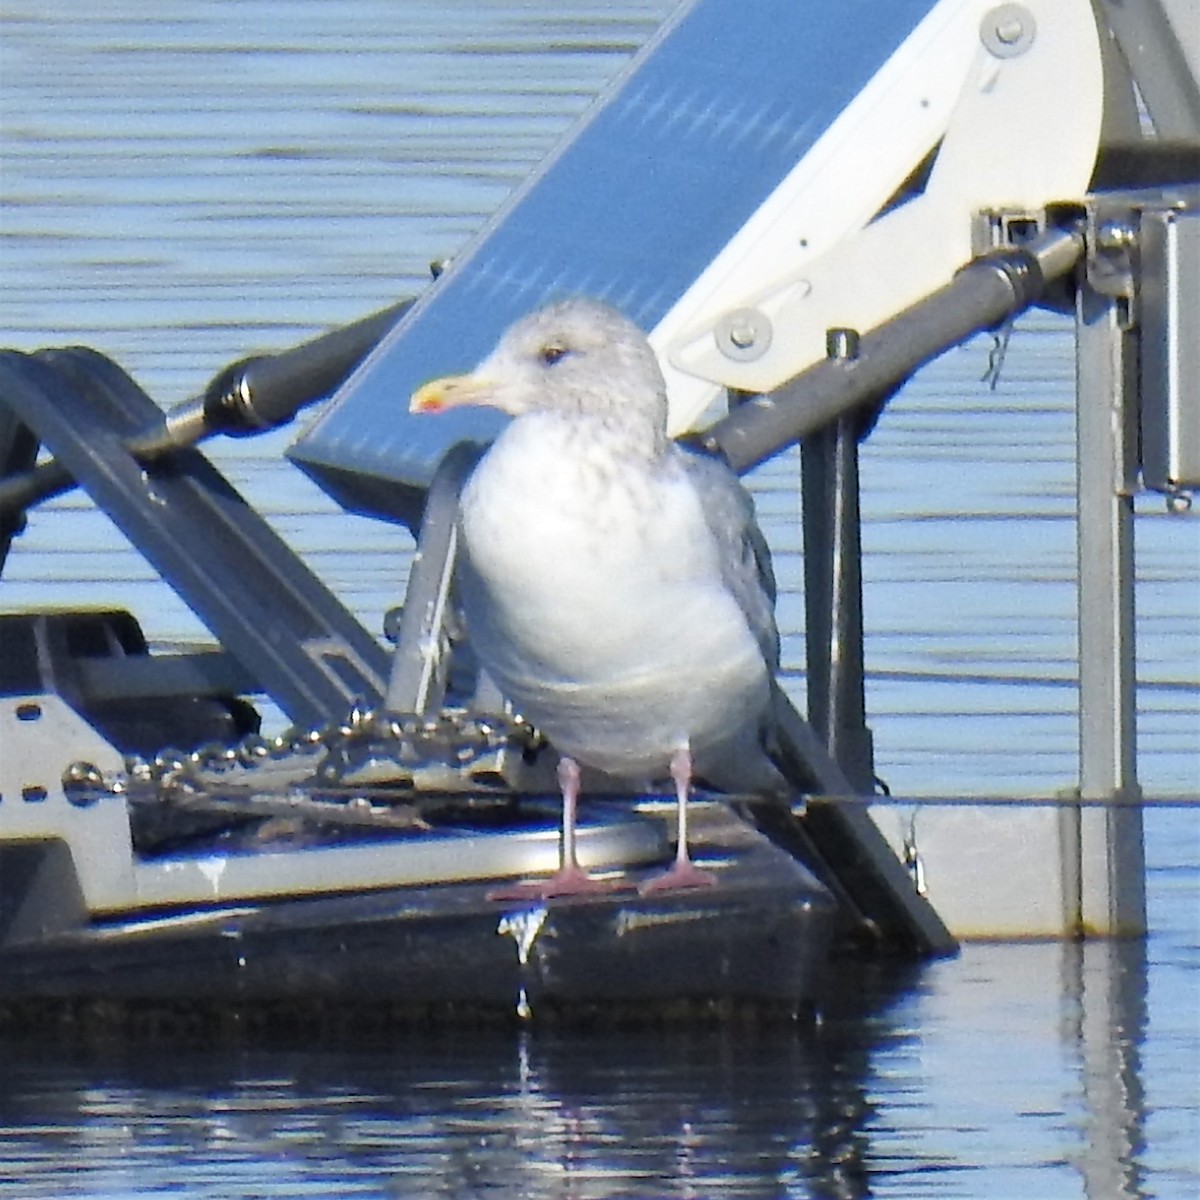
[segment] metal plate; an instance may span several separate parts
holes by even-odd
[[[1169,493],[1200,487],[1200,207],[1192,211],[1157,210],[1142,213],[1142,260],[1141,419],[1144,486]]]

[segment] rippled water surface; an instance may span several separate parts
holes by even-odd
[[[1145,945],[978,945],[909,977],[835,981],[815,1024],[766,1029],[403,1034],[367,1045],[0,1043],[0,1196],[612,1196],[1181,1197],[1200,1195],[1200,830],[1196,809],[1161,807],[1146,814],[1150,933]],[[114,356],[163,404],[193,396],[222,364],[250,352],[282,347],[421,289],[431,260],[452,256],[659,22],[669,0],[569,0],[553,5],[504,0],[239,0],[124,0],[101,6],[9,0],[0,13],[0,332],[16,348],[86,342]],[[1070,327],[1040,313],[1021,319],[995,392],[983,385],[986,338],[949,353],[896,397],[863,455],[870,702],[880,772],[899,795],[1049,794],[1074,782],[1073,371]],[[1146,496],[1138,500],[1140,778],[1151,796],[1200,797],[1200,526]],[[160,644],[203,638],[201,627],[84,498],[69,495],[35,512],[0,581],[0,607],[101,602],[131,606]],[[347,516],[278,456],[290,435],[211,445],[214,458],[373,629],[402,589],[410,546],[402,530]],[[796,688],[803,659],[794,459],[787,457],[761,471],[754,485],[784,581],[785,665]]]

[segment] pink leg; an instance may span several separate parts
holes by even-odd
[[[580,780],[580,769],[573,759],[563,756],[558,765],[558,779],[562,794],[563,804],[560,850],[560,866],[557,872],[547,880],[517,884],[488,892],[488,899],[497,900],[546,899],[561,896],[608,892],[626,886],[619,880],[597,880],[586,873],[578,863],[576,845],[576,819]]]
[[[676,751],[670,763],[670,772],[675,783],[678,805],[678,831],[676,859],[672,867],[665,873],[645,882],[639,889],[641,895],[662,891],[710,886],[718,882],[714,875],[698,867],[691,861],[688,850],[687,808],[692,769],[690,750],[685,747]]]

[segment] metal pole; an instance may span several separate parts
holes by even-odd
[[[803,538],[807,717],[810,724],[829,746],[829,729],[832,706],[830,671],[833,619],[833,530],[831,492],[831,462],[833,437],[827,427],[807,437],[800,443],[801,511]]]
[[[1128,322],[1129,302],[1097,293],[1082,278],[1077,295],[1077,508],[1079,712],[1079,791],[1082,800],[1135,798],[1140,794],[1136,771],[1136,748],[1133,503],[1137,474],[1136,393],[1136,343]],[[1069,858],[1076,853],[1079,890],[1077,924],[1083,934],[1128,935],[1145,933],[1144,857],[1141,807],[1133,804],[1082,808],[1078,815],[1078,845],[1065,847]]]
[[[861,557],[858,469],[859,420],[852,416],[840,418],[835,425],[803,440],[801,451],[806,623],[806,643],[809,721],[823,736],[831,755],[859,792],[868,793],[873,789],[874,772],[870,733],[866,724],[864,676]]]

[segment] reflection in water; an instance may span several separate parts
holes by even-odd
[[[1145,1195],[1141,1157],[1145,1150],[1145,1096],[1142,1082],[1140,1048],[1146,1034],[1147,1018],[1146,947],[1139,940],[1067,946],[1064,953],[1064,995],[1068,1026],[1078,1048],[1084,1098],[1085,1119],[1082,1148],[1078,1163],[1088,1200],[1137,1200]]]
[[[817,1020],[786,1028],[749,1025],[618,1030],[537,1028],[515,1034],[450,1028],[400,1032],[387,1041],[319,1047],[229,1044],[220,1049],[139,1043],[3,1047],[7,1065],[0,1091],[4,1195],[60,1196],[68,1184],[91,1196],[130,1195],[186,1184],[189,1194],[450,1196],[591,1197],[646,1196],[698,1197],[1041,1196],[1133,1200],[1152,1194],[1143,1186],[1144,1108],[1138,1061],[1146,1023],[1146,958],[1140,943],[975,948],[908,978],[892,968],[845,970],[830,989]]]
[[[8,1066],[0,1092],[0,1123],[7,1128],[3,1156],[28,1196],[60,1195],[68,1179],[98,1197],[198,1181],[224,1196],[252,1183],[258,1195],[324,1194],[570,1196],[804,1196],[842,1198],[869,1196],[866,1086],[877,1035],[885,1052],[895,1036],[885,1016],[891,993],[860,974],[846,979],[819,1021],[795,1027],[660,1028],[631,1031],[537,1029],[514,1035],[448,1029],[401,1034],[384,1044],[330,1048],[228,1046],[217,1054],[198,1047],[136,1045],[5,1047]]]

